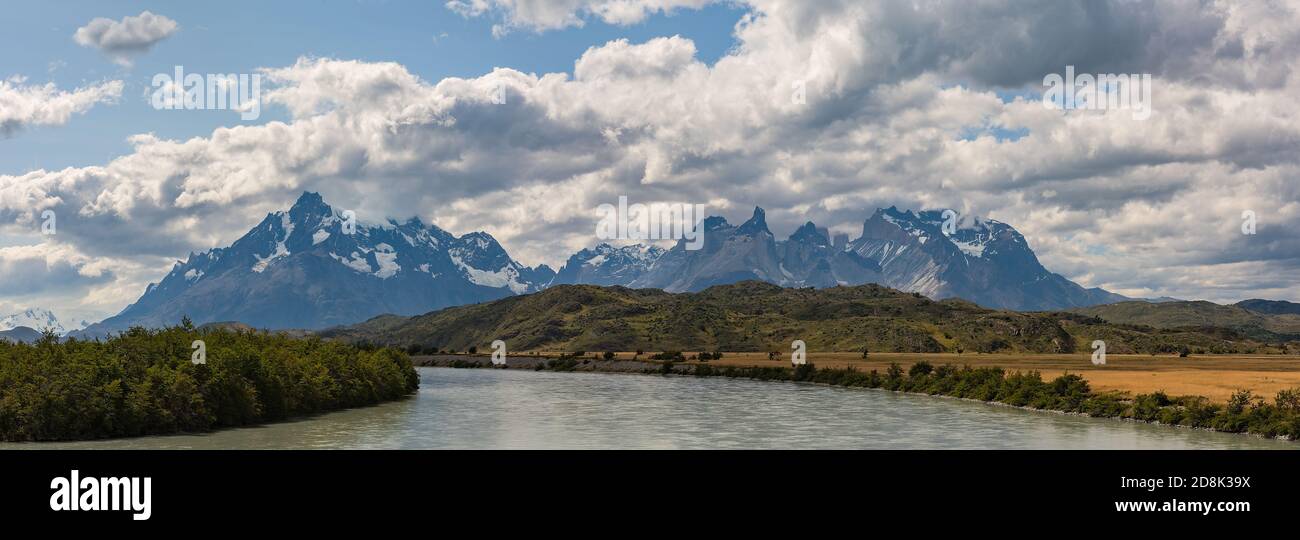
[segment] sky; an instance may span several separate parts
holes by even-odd
[[[0,315],[28,307],[50,308],[64,320],[98,320],[118,312],[190,253],[228,245],[269,213],[286,208],[305,190],[368,221],[415,216],[456,234],[487,230],[521,263],[560,265],[573,252],[595,244],[596,208],[626,195],[632,202],[705,204],[707,212],[739,222],[761,205],[778,239],[808,220],[855,237],[874,208],[948,209],[1007,222],[1023,233],[1046,267],[1082,284],[1139,297],[1167,296],[1228,302],[1255,297],[1300,301],[1300,129],[1294,104],[1300,92],[1300,3],[1293,1],[1020,1],[576,0],[338,1],[298,2],[36,2],[7,5],[0,52]],[[150,101],[156,74],[172,74],[176,65],[191,73],[258,74],[262,82],[260,116],[247,120],[234,110],[158,110]],[[1045,78],[1071,67],[1079,74],[1149,75],[1150,111],[1066,109],[1044,106]],[[57,234],[40,234],[46,209],[57,215]],[[1255,215],[1255,234],[1243,234],[1243,212]]]

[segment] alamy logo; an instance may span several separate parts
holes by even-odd
[[[54,491],[50,499],[50,509],[56,511],[134,511],[133,520],[148,520],[151,516],[151,477],[92,477],[80,478],[79,470],[73,469],[69,477],[55,477],[49,485]]]
[[[348,235],[354,234],[356,230],[356,213],[352,210],[344,210],[341,214],[342,218],[341,229],[343,234]]]
[[[1133,119],[1146,120],[1151,116],[1151,74],[1076,74],[1073,65],[1066,66],[1065,77],[1055,73],[1046,75],[1042,82],[1047,88],[1042,97],[1044,106],[1050,109],[1103,110],[1131,110]]]
[[[1092,363],[1095,365],[1106,365],[1106,342],[1103,340],[1095,340],[1090,344],[1093,350],[1092,359]]]
[[[261,79],[259,74],[185,74],[182,66],[175,66],[173,75],[162,73],[156,74],[152,80],[153,92],[150,103],[156,110],[233,110],[239,112],[242,120],[251,121],[260,118],[261,103],[260,99]]]
[[[957,230],[957,223],[959,216],[956,212],[950,209],[943,210],[942,216],[944,220],[941,227],[943,234],[950,236],[954,235]]]
[[[41,231],[43,235],[52,235],[56,234],[57,226],[57,221],[55,212],[52,210],[44,210],[41,214],[43,221],[41,225]]]
[[[807,363],[806,356],[806,343],[801,340],[794,340],[791,345],[792,351],[791,357],[792,365],[797,366],[804,365]]]
[[[608,203],[600,205],[597,209],[604,215],[597,225],[596,236],[602,240],[646,240],[681,239],[686,241],[685,249],[694,251],[702,248],[704,241],[701,220],[704,214],[704,204],[655,203],[648,206],[640,203],[629,205],[626,196],[620,196],[617,207]]]
[[[501,340],[494,340],[491,344],[493,351],[491,357],[492,364],[500,366],[506,364],[506,343]]]

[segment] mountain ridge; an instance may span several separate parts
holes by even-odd
[[[993,309],[1052,310],[1131,300],[1098,288],[1087,289],[1043,267],[1018,231],[1003,222],[975,217],[945,232],[943,211],[904,211],[892,206],[875,210],[863,223],[861,236],[850,241],[808,221],[783,240],[768,228],[765,209],[756,206],[747,221],[735,226],[719,215],[703,218],[703,245],[691,250],[683,239],[668,249],[653,245],[612,246],[606,242],[573,254],[559,270],[521,265],[488,233],[479,231],[458,236],[414,218],[357,224],[351,233],[343,227],[349,218],[329,205],[318,193],[303,192],[289,209],[271,213],[230,245],[191,254],[118,314],[71,334],[80,337],[101,336],[137,325],[163,327],[188,315],[195,324],[229,320],[267,329],[318,329],[361,322],[383,313],[411,316],[452,306],[482,302],[570,283],[660,289],[670,292],[697,292],[711,287],[755,279],[784,287],[828,287],[874,283],[939,299],[962,298]]]
[[[459,237],[414,218],[401,222],[393,220],[378,224],[348,221],[353,219],[333,209],[316,193],[304,192],[289,210],[272,213],[229,246],[191,254],[185,261],[178,261],[160,282],[151,284],[140,298],[116,315],[73,334],[79,337],[100,336],[136,325],[161,326],[175,323],[187,315],[197,324],[220,321],[237,321],[260,328],[319,328],[356,322],[384,313],[417,314],[447,306],[478,302],[540,289],[554,277],[546,265],[530,268],[511,260],[499,243],[487,233],[471,232]]]

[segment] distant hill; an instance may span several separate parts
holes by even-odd
[[[1236,305],[1223,305],[1205,301],[1178,301],[1160,303],[1138,302],[1127,302],[1071,309],[1071,312],[1097,317],[1113,323],[1144,325],[1165,329],[1178,328],[1215,327],[1232,329],[1257,340],[1274,342],[1300,340],[1300,315],[1287,314],[1271,315],[1258,312]]]
[[[1273,315],[1300,315],[1300,303],[1286,301],[1282,301],[1258,299],[1249,299],[1236,303],[1235,305],[1254,312],[1259,313]]]
[[[19,326],[6,330],[0,331],[0,340],[6,340],[12,342],[31,343],[42,337],[42,333],[32,328],[24,326]]]
[[[661,290],[583,285],[559,285],[540,292],[473,305],[454,307],[414,317],[382,316],[356,325],[326,330],[321,335],[352,341],[463,351],[473,346],[485,351],[494,339],[504,340],[510,350],[647,350],[789,351],[791,340],[804,340],[812,351],[995,352],[1075,353],[1089,351],[1093,339],[1106,339],[1109,353],[1171,353],[1186,345],[1192,352],[1253,352],[1260,346],[1233,329],[1188,330],[1162,329],[1108,323],[1098,318],[1074,313],[1025,313],[987,309],[963,300],[934,301],[919,294],[903,292],[872,284],[848,287],[812,288],[786,288],[754,280],[711,287],[697,293],[669,293]]]

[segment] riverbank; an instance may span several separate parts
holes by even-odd
[[[407,354],[396,349],[366,348],[312,338],[298,339],[279,334],[194,328],[186,326],[155,330],[136,328],[103,341],[61,340],[51,334],[32,344],[0,343],[0,441],[64,441],[212,431],[220,428],[256,425],[331,411],[372,405],[408,396],[418,390],[419,378]]]
[[[935,365],[948,364],[977,367],[998,367],[1010,371],[1038,371],[1046,380],[1070,373],[1082,375],[1096,392],[1117,391],[1138,395],[1161,391],[1169,394],[1203,396],[1215,403],[1225,403],[1238,391],[1246,389],[1258,395],[1273,396],[1280,391],[1300,387],[1300,355],[1190,355],[1108,354],[1105,365],[1093,365],[1090,354],[981,354],[872,352],[866,359],[858,352],[808,353],[808,360],[822,367],[854,368],[860,371],[886,370],[890,364],[897,363],[906,370],[914,363],[923,361]],[[722,359],[709,361],[714,365],[759,366],[783,367],[789,365],[788,356],[770,360],[765,353],[726,353]]]
[[[1172,396],[1160,391],[1133,395],[1117,391],[1094,391],[1081,375],[1066,373],[1045,382],[1037,370],[1009,372],[998,366],[960,367],[950,364],[934,365],[927,361],[916,361],[905,370],[899,363],[890,363],[883,373],[876,368],[866,372],[854,366],[817,368],[813,363],[798,367],[737,365],[713,361],[708,362],[662,361],[618,358],[558,357],[524,355],[507,357],[505,368],[544,371],[576,371],[734,377],[767,380],[821,383],[836,386],[878,388],[902,392],[952,397],[1032,409],[1085,415],[1098,418],[1114,418],[1232,433],[1246,433],[1271,438],[1300,439],[1300,390],[1282,390],[1271,404],[1247,390],[1236,392],[1223,404],[1215,403],[1203,396]],[[430,355],[413,357],[415,365],[460,368],[493,368],[491,357],[467,355]]]

